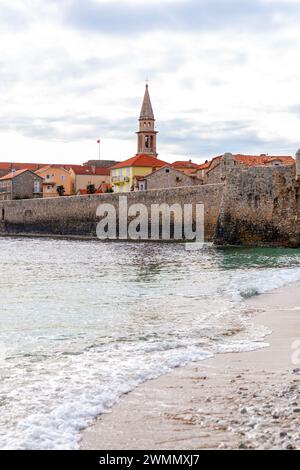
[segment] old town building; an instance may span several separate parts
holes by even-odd
[[[14,171],[0,178],[0,200],[30,199],[44,196],[43,195],[43,178],[35,174],[32,170],[22,169],[20,170]]]

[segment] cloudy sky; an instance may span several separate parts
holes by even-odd
[[[0,0],[0,121],[1,161],[81,162],[97,157],[97,138],[102,138],[102,157],[123,160],[136,154],[136,140],[135,133],[146,79],[149,79],[151,97],[159,131],[158,150],[161,159],[168,160],[191,158],[196,162],[227,151],[242,153],[294,154],[300,144],[300,0],[35,0]]]

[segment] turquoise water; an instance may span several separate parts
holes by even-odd
[[[216,249],[208,245],[201,251],[185,251],[185,244],[133,243],[110,243],[41,239],[0,239],[1,292],[0,329],[0,448],[43,449],[78,448],[79,432],[96,416],[113,405],[120,395],[129,391],[142,382],[167,372],[173,368],[224,351],[236,351],[256,348],[264,345],[265,327],[255,328],[252,324],[253,311],[246,306],[247,297],[300,280],[300,250],[266,249]]]

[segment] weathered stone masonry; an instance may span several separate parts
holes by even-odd
[[[105,194],[103,195],[83,196],[52,198],[37,200],[25,200],[0,202],[0,235],[19,235],[24,234],[41,235],[84,236],[95,237],[97,224],[96,211],[100,203],[111,203],[118,211],[118,206],[120,194]],[[205,203],[205,235],[207,240],[213,240],[221,203],[223,184],[214,185],[198,186],[136,192],[125,194],[128,198],[128,206],[135,204],[145,204],[150,209],[151,204],[157,204],[166,203],[170,205],[177,203],[182,205],[192,203]]]
[[[216,230],[215,239],[217,244],[246,245],[258,246],[262,245],[300,247],[300,186],[295,177],[296,175],[295,166],[284,166],[280,167],[258,167],[245,170],[233,169],[227,174],[220,211],[220,215]]]
[[[146,205],[149,209],[151,204],[171,204],[205,203],[205,239],[220,245],[280,246],[300,247],[300,181],[296,179],[296,166],[258,167],[248,169],[234,168],[229,166],[223,176],[223,183],[216,184],[135,192],[126,194],[128,198],[128,205],[141,203]],[[111,203],[118,209],[119,194],[67,197],[36,200],[4,201],[0,203],[0,235],[35,235],[86,236],[95,237],[97,224],[96,209],[100,203]]]

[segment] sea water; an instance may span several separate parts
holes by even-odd
[[[247,306],[247,298],[300,280],[300,250],[268,249],[217,249],[209,245],[198,251],[187,251],[182,243],[140,243],[1,238],[0,244],[0,449],[78,449],[80,433],[96,416],[112,407],[121,395],[128,392],[144,381],[160,376],[181,365],[202,360],[219,352],[248,350],[264,346],[268,331],[263,327],[254,327],[252,319],[255,312]]]

